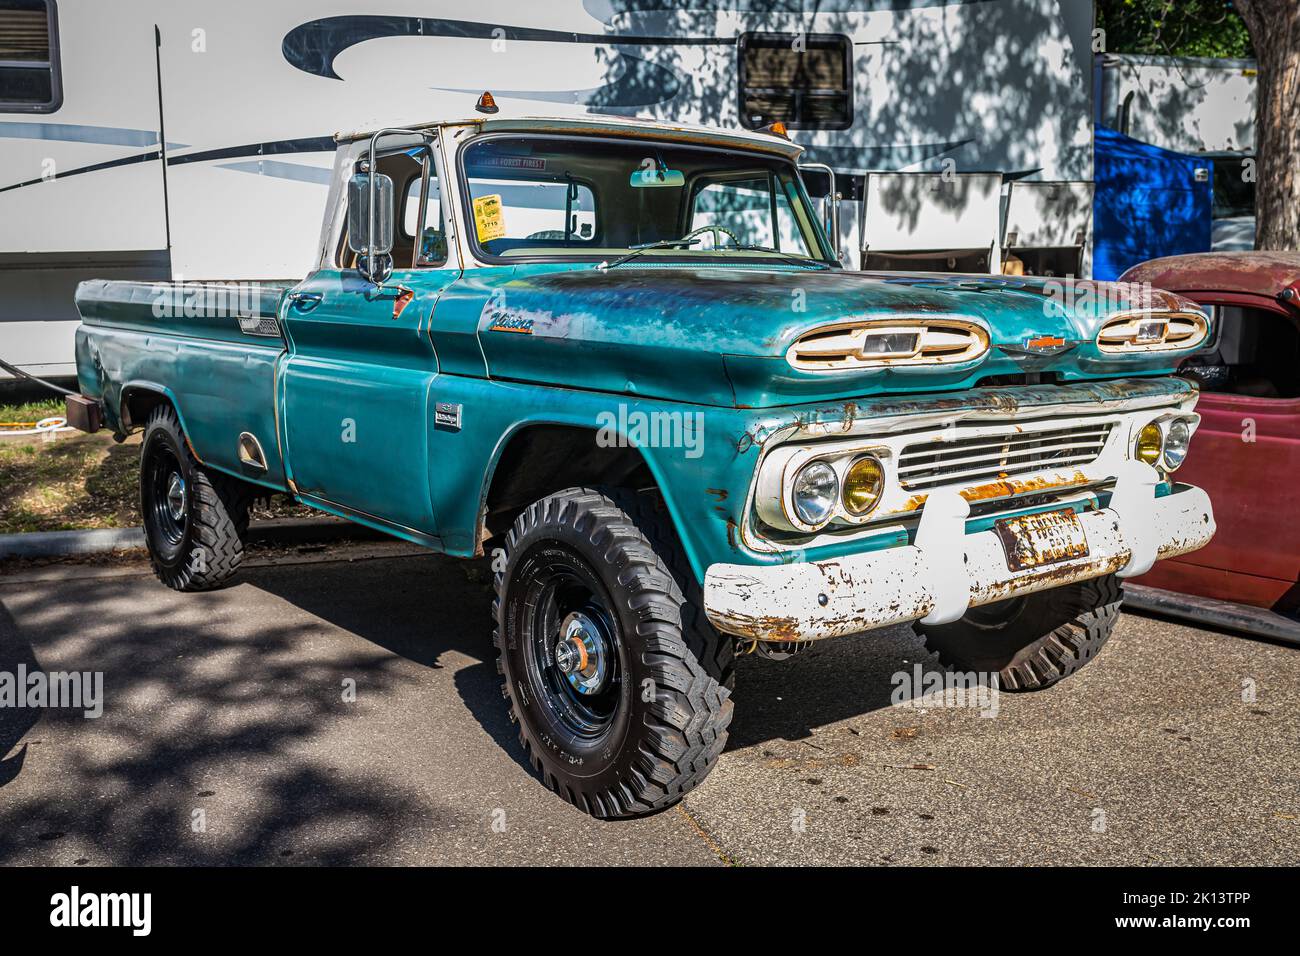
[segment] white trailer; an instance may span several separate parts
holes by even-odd
[[[847,264],[856,268],[872,237],[864,222],[868,173],[976,173],[995,180],[1005,208],[1010,182],[1091,182],[1091,2],[1078,0],[809,0],[803,13],[778,0],[557,0],[543,4],[511,0],[385,0],[381,8],[360,0],[169,0],[0,0],[0,63],[21,59],[20,78],[0,68],[0,357],[47,377],[72,374],[73,288],[83,277],[297,279],[310,270],[335,131],[468,114],[481,90],[492,90],[504,113],[639,115],[670,122],[756,128],[779,119],[808,150],[808,160],[831,165],[843,197],[839,230]],[[955,212],[1003,245],[1004,222],[984,206]]]

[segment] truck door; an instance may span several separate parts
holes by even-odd
[[[290,349],[280,379],[280,424],[287,469],[299,496],[309,503],[422,540],[434,537],[437,527],[431,501],[427,450],[429,391],[439,368],[429,332],[435,303],[460,272],[448,265],[439,181],[429,148],[422,147],[382,157],[378,170],[393,178],[396,202],[392,276],[379,287],[359,275],[343,242],[338,266],[318,270],[291,291],[283,308]],[[430,183],[424,224],[418,222],[420,188],[425,175]]]
[[[1300,485],[1293,478],[1300,469],[1300,313],[1258,296],[1263,308],[1234,303],[1230,297],[1192,292],[1201,304],[1219,306],[1217,348],[1203,360],[1216,377],[1204,381],[1196,410],[1203,416],[1185,465],[1175,473],[1176,479],[1204,488],[1214,505],[1218,531],[1205,549],[1157,564],[1139,583],[1284,611],[1293,611],[1300,606]]]

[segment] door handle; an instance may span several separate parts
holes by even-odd
[[[302,312],[309,312],[318,306],[321,302],[324,294],[316,292],[294,291],[288,294],[288,298],[291,304],[298,310]]]

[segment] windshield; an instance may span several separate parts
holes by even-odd
[[[475,239],[482,259],[511,261],[524,258],[609,260],[634,254],[642,258],[676,261],[729,260],[786,262],[795,259],[833,263],[793,163],[763,154],[635,140],[605,140],[586,137],[510,135],[472,141],[462,152],[463,171],[469,194],[469,235]]]

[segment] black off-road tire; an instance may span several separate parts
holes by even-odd
[[[141,452],[140,491],[147,546],[153,571],[160,581],[174,590],[188,592],[211,590],[227,586],[234,579],[243,559],[249,507],[257,492],[246,482],[203,468],[191,452],[174,409],[164,403],[153,410],[146,423]],[[173,471],[180,476],[183,514],[178,518],[167,509],[165,475]]]
[[[503,553],[495,556],[494,642],[511,720],[518,722],[523,750],[546,785],[577,807],[598,818],[633,817],[672,806],[706,777],[724,748],[733,709],[728,683],[731,671],[730,644],[710,628],[690,627],[696,616],[673,569],[681,560],[651,501],[630,492],[575,487],[549,496],[525,508],[504,539]],[[573,730],[562,673],[546,671],[548,640],[553,648],[548,611],[557,594],[581,591],[603,607],[614,635],[611,673],[618,676],[604,693],[609,713],[595,730]]]
[[[1095,658],[1108,640],[1117,621],[1123,594],[1118,579],[1112,575],[971,609],[963,619],[944,625],[913,625],[931,651],[937,654],[941,663],[954,670],[997,674],[1000,689],[1013,692],[1036,691],[1050,686],[1071,675]]]

